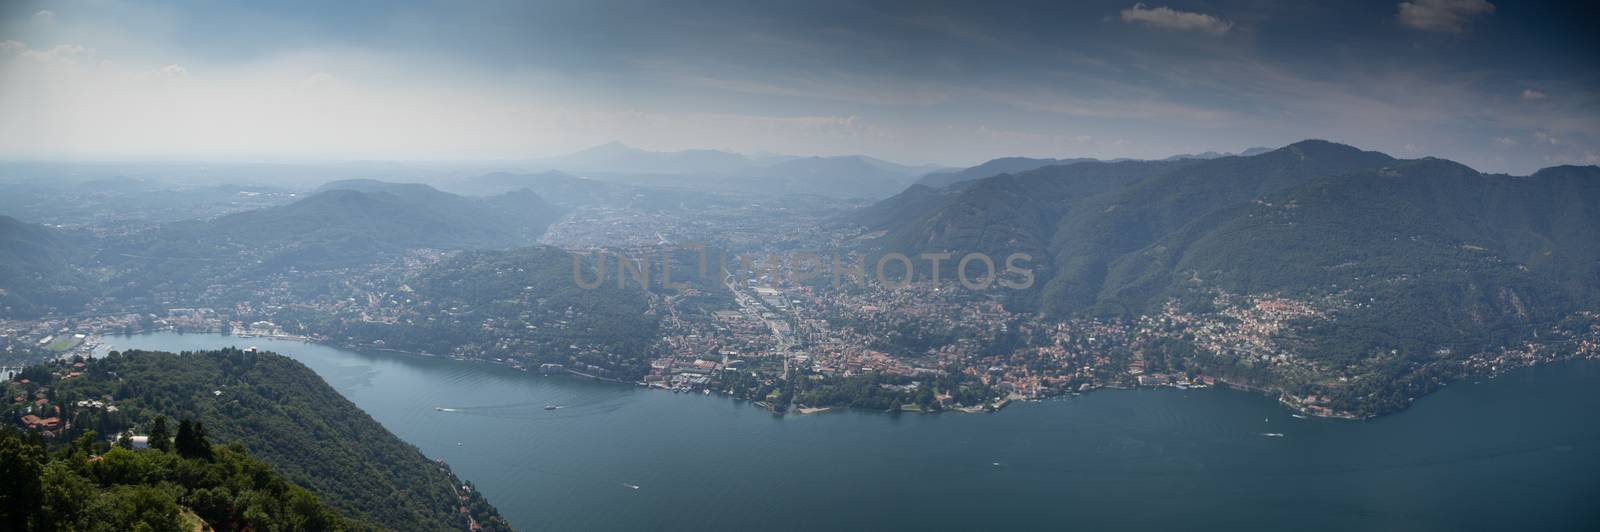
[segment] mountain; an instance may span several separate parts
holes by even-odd
[[[908,165],[884,160],[868,156],[853,155],[851,156],[839,156],[858,159],[867,164],[894,174],[909,176],[919,176],[935,172],[949,171],[954,169],[945,166],[934,164]]]
[[[1014,252],[1023,252],[1047,259],[1056,224],[1080,202],[1127,186],[1134,182],[1192,163],[1188,161],[1141,161],[1099,162],[1095,161],[1043,167],[1014,174],[1001,174],[976,181],[967,186],[937,189],[916,184],[902,193],[861,210],[852,217],[855,222],[881,232],[871,243],[876,248],[912,253],[928,250],[983,251],[1002,257]]]
[[[472,522],[499,530],[509,529],[496,511],[473,490],[457,490],[464,483],[444,465],[429,459],[414,447],[396,437],[300,363],[277,354],[229,349],[178,354],[161,352],[129,351],[86,362],[80,376],[53,381],[53,398],[68,406],[63,415],[73,418],[75,430],[92,429],[104,435],[131,429],[147,435],[155,416],[200,421],[215,444],[238,444],[296,485],[304,487],[347,516],[395,530],[467,530]],[[116,412],[73,408],[76,398],[107,398],[119,407]]]
[[[916,184],[937,188],[941,188],[957,183],[964,183],[1006,173],[1014,174],[1029,171],[1046,166],[1074,164],[1084,162],[1101,162],[1097,159],[1089,158],[1055,159],[1047,158],[1005,157],[991,160],[979,165],[963,169],[932,172],[919,179]],[[1235,154],[1214,152],[1206,152],[1198,154],[1182,154],[1168,157],[1163,161],[1203,160],[1231,156]],[[1244,156],[1257,155],[1271,150],[1267,148],[1250,148],[1237,155]],[[1131,159],[1118,159],[1104,162],[1127,162]]]
[[[569,172],[594,172],[640,174],[723,174],[736,172],[752,165],[753,161],[740,154],[715,150],[693,150],[670,152],[647,151],[630,147],[617,141],[570,154],[536,160],[532,163],[534,167]]]
[[[1209,151],[1193,154],[1179,154],[1170,156],[1163,160],[1210,159],[1232,156],[1252,156],[1272,151],[1272,148],[1258,147],[1252,147],[1238,153]]]
[[[1094,197],[1058,220],[1051,230],[1047,268],[1059,268],[1059,275],[1050,276],[1044,286],[1044,311],[1061,316],[1094,305],[1118,305],[1124,303],[1110,296],[1116,287],[1106,287],[1113,262],[1175,232],[1195,230],[1195,224],[1215,223],[1215,215],[1269,194],[1306,183],[1314,178],[1375,169],[1395,161],[1386,155],[1319,140],[1308,140],[1253,157],[1227,157],[1189,162],[1180,167],[1153,175],[1102,196]]]
[[[537,175],[544,181],[556,180],[561,173],[573,173],[604,181],[654,188],[676,188],[700,191],[754,194],[809,194],[844,199],[886,197],[900,191],[918,176],[930,171],[930,166],[909,166],[864,156],[805,157],[775,156],[752,158],[730,152],[703,150],[656,152],[636,149],[614,142],[572,154],[534,161],[531,166],[549,171],[543,174],[501,174],[469,184],[467,190],[503,190],[505,179],[527,181]],[[491,181],[502,181],[499,185],[490,185]]]
[[[0,216],[0,317],[31,317],[54,311],[71,311],[91,298],[93,280],[73,265],[73,257],[84,254],[80,250],[82,243],[54,229],[41,225],[25,223],[7,216]]]
[[[468,178],[453,184],[452,190],[458,190],[466,194],[482,196],[501,194],[522,189],[539,191],[540,196],[557,205],[570,206],[595,202],[623,185],[588,178],[578,177],[560,170],[534,173],[496,172]]]
[[[99,253],[97,262],[117,271],[115,296],[137,296],[151,290],[197,290],[212,284],[228,284],[241,279],[255,279],[291,269],[322,270],[359,265],[414,249],[483,249],[506,248],[532,244],[560,214],[560,210],[526,189],[486,198],[470,198],[442,192],[426,185],[356,180],[331,183],[293,203],[203,220],[176,223],[110,242]]]
[[[1338,412],[1390,412],[1475,364],[1543,338],[1558,341],[1553,331],[1600,304],[1600,300],[1600,167],[1547,168],[1529,176],[1488,175],[1443,159],[1405,160],[1315,139],[1257,155],[1154,162],[1080,163],[982,179],[958,190],[917,187],[861,211],[853,220],[869,229],[867,246],[914,255],[923,250],[1030,254],[1037,282],[1030,290],[1010,292],[1007,305],[1056,319],[1089,318],[1136,319],[1141,323],[1213,324],[1201,331],[1177,327],[1169,355],[1185,366],[1317,399]],[[1256,333],[1269,336],[1271,362],[1240,356],[1251,351],[1227,343]],[[1251,313],[1274,317],[1272,327],[1224,333]]]
[[[917,173],[916,169],[861,156],[840,156],[836,157],[811,157],[789,160],[771,166],[746,170],[748,174],[760,181],[759,187],[768,191],[791,194],[811,194],[842,198],[883,198],[901,191]]]
[[[1099,299],[1132,309],[1155,299],[1185,294],[1194,278],[1236,293],[1343,293],[1344,298],[1376,304],[1347,312],[1342,334],[1358,333],[1356,338],[1318,344],[1317,357],[1351,362],[1376,349],[1450,350],[1464,353],[1504,344],[1600,301],[1600,207],[1600,169],[1571,167],[1545,170],[1528,177],[1483,174],[1451,161],[1426,159],[1396,162],[1378,169],[1318,178],[1181,229],[1111,264]]]
[[[1051,165],[1061,165],[1096,161],[1092,159],[1039,159],[1019,157],[1009,157],[990,160],[982,164],[957,171],[946,171],[929,173],[917,181],[916,184],[935,188],[942,188],[956,183],[967,182],[1001,174],[1010,174],[1023,172]]]
[[[349,180],[330,183],[300,201],[284,206],[241,213],[202,223],[206,232],[216,238],[247,240],[260,244],[287,240],[297,244],[321,241],[338,241],[343,245],[392,251],[423,247],[446,249],[504,248],[533,243],[559,215],[559,210],[525,188],[486,198],[471,198],[443,192],[427,185],[383,182],[372,180]]]

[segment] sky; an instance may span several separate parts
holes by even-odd
[[[1438,156],[1488,171],[1526,174],[1547,165],[1600,163],[1600,41],[1594,3],[1487,0],[1130,2],[530,1],[161,2],[0,0],[0,158],[22,160],[214,159],[281,160],[514,160],[561,154],[612,141],[652,150],[719,149],[754,154],[869,155],[909,164],[971,165],[1000,156],[1138,158],[1280,146],[1306,138],[1328,139],[1405,157]]]

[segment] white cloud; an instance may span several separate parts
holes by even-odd
[[[1543,92],[1532,89],[1525,89],[1520,96],[1522,100],[1529,101],[1546,99],[1547,95]]]
[[[144,72],[138,76],[142,79],[172,79],[185,78],[189,76],[188,70],[180,65],[174,64],[169,64],[158,69]]]
[[[32,16],[37,20],[48,23],[55,21],[56,15],[54,12],[47,10],[40,10]]]
[[[43,50],[31,48],[21,41],[7,40],[0,43],[0,55],[12,55],[24,59],[44,63],[74,64],[80,59],[92,59],[96,53],[93,49],[78,45],[64,44]]]
[[[1511,137],[1505,136],[1498,136],[1493,139],[1493,141],[1496,145],[1504,147],[1514,147],[1519,145],[1520,143]]]
[[[1469,18],[1478,15],[1493,13],[1496,6],[1485,0],[1416,0],[1399,3],[1397,17],[1402,24],[1426,31],[1448,33],[1460,33],[1465,30]]]
[[[1233,26],[1233,22],[1211,15],[1201,13],[1180,11],[1165,7],[1148,8],[1142,3],[1136,3],[1133,7],[1120,11],[1121,19],[1126,22],[1138,22],[1157,28],[1184,31],[1198,31],[1219,35],[1228,32]]]
[[[1560,145],[1562,141],[1558,138],[1542,131],[1536,131],[1534,134],[1535,139],[1540,142],[1547,143],[1551,145]]]

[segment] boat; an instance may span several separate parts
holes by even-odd
[[[1276,437],[1280,438],[1286,436],[1282,433],[1263,433],[1260,435],[1268,437]]]
[[[559,408],[561,408],[557,405],[552,404],[548,404],[543,408],[546,410],[555,410]]]
[[[1299,414],[1291,414],[1292,417],[1299,419],[1307,419],[1307,416],[1306,416]]]

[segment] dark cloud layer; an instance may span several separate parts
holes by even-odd
[[[1329,138],[1408,156],[1439,155],[1495,171],[1525,172],[1548,164],[1600,162],[1600,96],[1596,92],[1597,45],[1590,7],[1578,3],[1413,0],[1405,2],[496,2],[74,3],[8,3],[0,15],[0,107],[32,99],[77,110],[80,102],[33,96],[67,81],[111,73],[67,72],[56,58],[80,47],[94,54],[76,58],[78,70],[117,68],[129,94],[169,94],[178,88],[149,88],[151,77],[183,79],[195,107],[252,118],[234,93],[282,93],[292,77],[293,92],[276,100],[265,131],[198,151],[473,157],[560,151],[612,139],[663,149],[698,147],[809,153],[865,153],[907,161],[961,164],[1001,155],[1136,157],[1281,144],[1308,137]],[[29,136],[22,149],[78,155],[112,150],[114,142],[67,126],[45,127],[0,126],[0,138]],[[304,108],[338,107],[311,89],[414,108],[388,117],[352,104],[348,113],[306,113],[307,127],[340,132],[313,150],[295,144],[294,125],[273,122]],[[169,129],[174,140],[217,137],[223,126],[164,120],[115,106],[95,106],[102,113]],[[439,120],[455,110],[459,142],[421,131],[411,140],[385,138],[370,122],[387,120],[389,129]],[[24,118],[48,122],[56,110],[36,106]],[[96,117],[74,110],[73,126],[96,127]],[[150,140],[148,150],[181,152]]]

